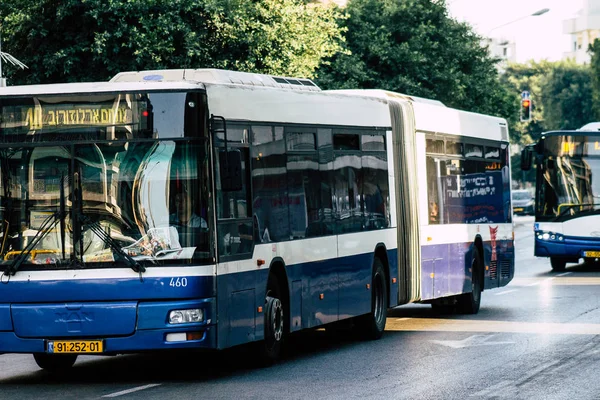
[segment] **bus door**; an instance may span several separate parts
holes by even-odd
[[[226,347],[244,343],[254,340],[256,332],[263,332],[264,314],[257,312],[258,306],[263,306],[266,276],[262,285],[260,279],[263,275],[252,260],[254,248],[252,206],[250,199],[250,175],[248,137],[249,131],[248,127],[234,124],[226,126],[227,145],[225,145],[225,129],[213,129],[215,177],[215,197],[217,221],[217,251],[218,255],[217,276],[217,284],[219,324],[218,347]]]

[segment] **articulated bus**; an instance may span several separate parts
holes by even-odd
[[[536,185],[535,220],[534,226],[535,238],[534,254],[538,257],[549,257],[552,271],[564,271],[567,263],[577,263],[582,259],[587,262],[599,261],[600,255],[600,123],[591,123],[578,130],[544,132],[537,144],[525,148],[522,153],[522,170],[529,170],[534,162],[536,166]]]
[[[5,87],[0,90],[0,211],[2,215],[0,307],[0,353],[32,353],[39,367],[50,370],[70,368],[80,354],[111,355],[169,349],[223,349],[251,342],[266,363],[277,361],[287,335],[347,319],[368,338],[378,339],[384,331],[388,307],[418,302],[465,313],[478,313],[482,291],[507,285],[515,274],[507,125],[504,119],[455,110],[437,102],[379,90],[323,91],[310,80],[212,69],[123,72],[106,82]]]

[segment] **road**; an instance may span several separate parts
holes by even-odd
[[[80,357],[68,376],[56,377],[39,370],[30,355],[0,355],[0,399],[97,399],[106,398],[129,399],[364,399],[600,399],[600,384],[596,369],[600,362],[600,266],[568,266],[564,273],[551,273],[548,260],[533,258],[533,219],[524,216],[516,221],[517,270],[515,278],[507,287],[484,292],[480,313],[473,316],[441,315],[426,305],[406,305],[390,311],[384,337],[378,341],[362,341],[346,331],[336,332],[320,330],[295,336],[291,340],[289,353],[285,361],[273,367],[260,369],[245,360],[249,349],[242,348],[215,354],[132,355],[111,357]]]

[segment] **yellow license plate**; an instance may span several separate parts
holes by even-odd
[[[525,209],[521,208],[515,208],[512,210],[517,211],[522,211]]]
[[[88,353],[102,353],[104,349],[102,340],[62,340],[58,341],[47,341],[47,353],[75,353],[79,354]]]
[[[591,257],[600,258],[600,251],[585,251],[584,253],[584,257]]]

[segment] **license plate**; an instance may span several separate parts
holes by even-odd
[[[600,258],[600,251],[585,251],[583,254],[584,257],[589,257]]]
[[[102,353],[104,349],[103,348],[103,340],[63,340],[59,341],[47,341],[47,353],[75,353],[79,354],[86,353]]]
[[[521,208],[515,208],[512,210],[517,211],[522,211],[525,209]]]

